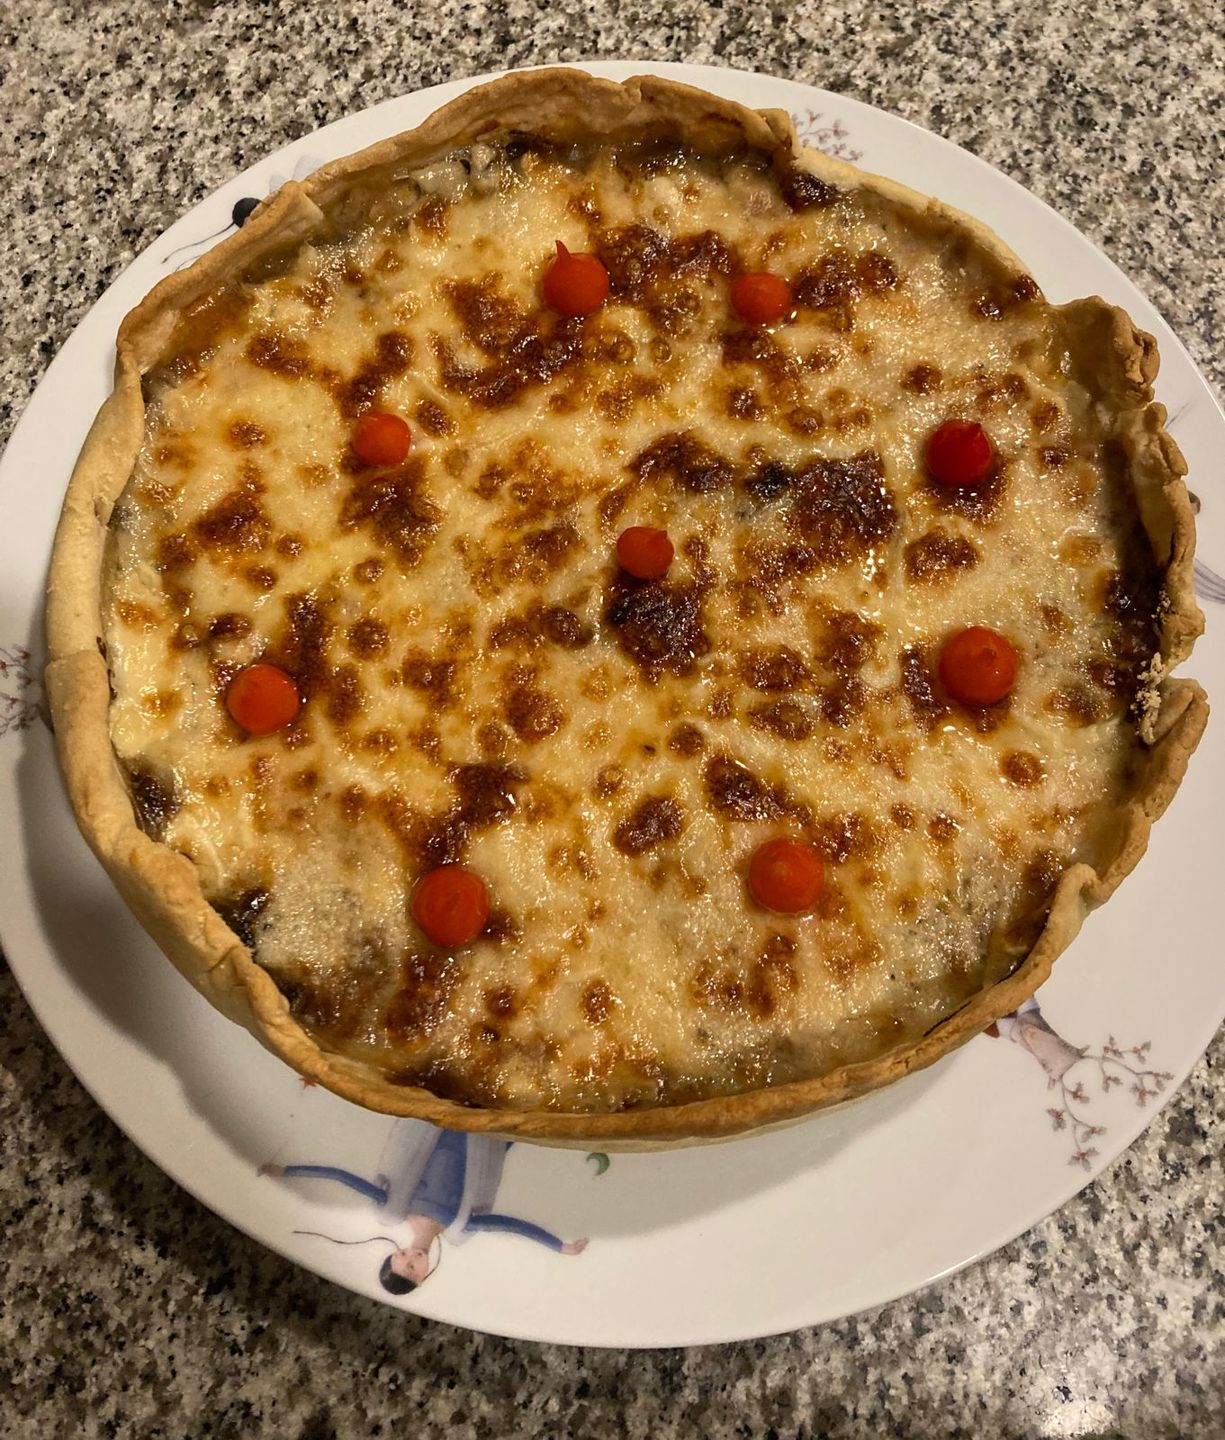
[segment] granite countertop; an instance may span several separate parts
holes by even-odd
[[[1225,1041],[1221,1037],[1138,1144],[1057,1215],[958,1277],[860,1317],[768,1341],[692,1351],[586,1352],[508,1342],[422,1322],[350,1295],[293,1267],[225,1225],[164,1177],[94,1105],[47,1042],[4,967],[0,972],[0,1203],[6,1239],[0,1311],[0,1436],[328,1437],[391,1434],[764,1437],[879,1436],[1220,1436],[1225,1421],[1225,1285],[1221,1209],[1225,1131]],[[1225,106],[1225,40],[1214,0],[1108,6],[1063,3],[864,0],[772,6],[689,0],[508,0],[502,5],[352,0],[344,7],[181,0],[169,6],[10,0],[0,15],[0,208],[10,256],[0,278],[5,324],[0,349],[0,441],[6,437],[50,359],[117,273],[187,207],[267,151],[347,112],[418,87],[486,70],[600,56],[718,63],[815,82],[909,117],[984,157],[1052,204],[1134,277],[1170,322],[1219,393],[1225,376],[1225,167],[1219,129]]]

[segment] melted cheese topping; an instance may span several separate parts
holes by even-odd
[[[240,282],[184,321],[173,360],[148,383],[147,441],[113,520],[107,603],[113,737],[146,826],[197,863],[204,887],[322,1044],[464,1102],[594,1111],[666,1103],[818,1074],[912,1041],[1027,953],[1063,867],[1110,857],[1109,821],[1134,772],[1137,744],[1126,706],[1154,642],[1133,574],[1136,525],[1089,399],[1067,375],[1050,312],[1027,279],[1009,276],[963,240],[951,248],[879,199],[784,184],[754,155],[719,161],[663,151],[581,152],[520,145],[478,147],[396,182],[355,228],[297,252],[274,274]],[[494,906],[484,935],[454,954],[429,945],[407,913],[412,886],[430,866],[459,859],[486,878]],[[973,713],[952,704],[934,674],[941,641],[970,623],[1007,632],[1020,654],[1020,681],[1004,705]],[[815,914],[784,919],[751,903],[744,876],[754,846],[779,832],[809,838],[828,860],[827,886]],[[308,699],[298,723],[275,736],[244,738],[221,703],[236,669],[260,657],[291,670]],[[999,475],[978,492],[940,492],[920,463],[925,437],[949,415],[981,419],[999,451]],[[539,279],[557,240],[605,259],[614,291],[597,316],[568,322],[540,310]],[[728,274],[764,267],[795,281],[795,316],[769,331],[742,327],[728,309]],[[392,471],[365,469],[348,448],[354,420],[372,407],[402,414],[414,428],[413,454]],[[666,527],[678,553],[665,582],[628,582],[614,564],[615,536],[631,523]]]

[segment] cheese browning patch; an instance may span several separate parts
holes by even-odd
[[[194,861],[209,900],[277,983],[296,1019],[326,1048],[461,1103],[518,1110],[619,1111],[729,1094],[814,1076],[909,1045],[1027,955],[1066,867],[1109,864],[1119,840],[1110,824],[1142,769],[1135,721],[1156,649],[1160,584],[1105,418],[1075,378],[1056,317],[1031,281],[941,225],[744,149],[719,158],[671,145],[575,146],[520,134],[489,138],[395,179],[344,223],[201,303],[182,319],[168,360],[146,378],[146,433],[137,466],[111,517],[104,600],[113,741],[144,829]],[[423,930],[459,904],[476,938],[438,945]]]

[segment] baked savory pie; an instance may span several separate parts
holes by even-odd
[[[53,559],[48,676],[64,770],[83,830],[134,911],[192,983],[307,1076],[370,1108],[524,1138],[642,1143],[736,1134],[854,1096],[935,1059],[1032,993],[1081,922],[1133,866],[1181,777],[1207,716],[1198,686],[1168,677],[1199,633],[1184,466],[1152,398],[1155,344],[1099,298],[1051,307],[1015,256],[972,219],[799,146],[788,120],[653,78],[618,84],[550,69],[474,89],[411,132],[284,187],[234,236],[152,293],[121,327],[116,382],[73,476]]]

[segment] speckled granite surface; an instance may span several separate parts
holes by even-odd
[[[690,1352],[584,1353],[506,1342],[429,1325],[350,1296],[264,1252],[181,1193],[131,1146],[85,1095],[43,1036],[5,970],[0,972],[0,1210],[5,1242],[0,1282],[0,1436],[282,1436],[305,1440],[354,1435],[731,1437],[910,1436],[1219,1436],[1225,1433],[1225,1295],[1221,1156],[1225,1145],[1225,1045],[1220,1038],[1187,1085],[1126,1157],[1057,1216],[957,1279],[856,1319],[766,1342]],[[505,6],[353,0],[342,9],[282,3],[62,4],[10,0],[0,11],[0,212],[8,253],[0,278],[0,439],[4,439],[50,358],[112,278],[183,209],[268,150],[346,112],[412,88],[492,68],[595,56],[687,60],[766,70],[839,89],[940,131],[1008,172],[1068,216],[1148,291],[1219,391],[1225,381],[1225,169],[1219,132],[1225,105],[1225,48],[1216,0],[1128,6],[869,2],[775,5],[510,0]]]

